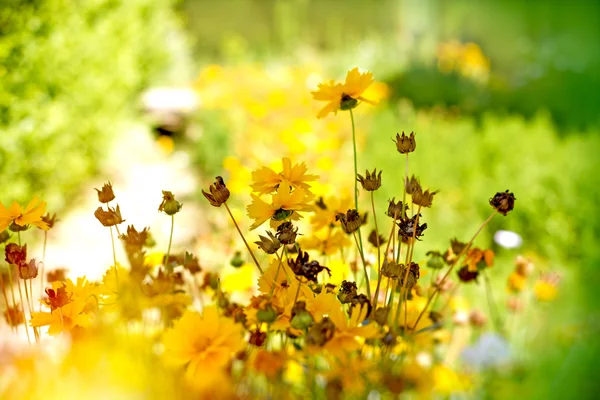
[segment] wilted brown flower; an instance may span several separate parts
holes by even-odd
[[[46,276],[47,278],[47,282],[50,283],[58,281],[62,281],[61,282],[66,280],[66,269],[62,268],[61,268],[50,271],[49,271]]]
[[[387,201],[389,202],[388,209],[386,215],[392,218],[397,219],[402,219],[406,217],[406,212],[408,208],[408,207],[401,202],[395,203],[395,198],[391,198],[393,199]]]
[[[504,192],[499,192],[494,195],[489,201],[490,205],[503,215],[506,216],[506,214],[514,209],[514,203],[516,199],[513,193],[508,190]]]
[[[357,284],[354,282],[344,280],[342,283],[337,296],[341,303],[343,304],[351,302],[353,298],[357,296]]]
[[[393,261],[384,260],[384,262],[381,270],[381,274],[386,277],[392,279],[396,279],[400,276],[401,272],[402,266],[401,264],[398,264]]]
[[[468,251],[465,261],[469,269],[469,271],[474,272],[486,267],[491,267],[493,264],[495,255],[493,251],[489,249],[483,250],[477,248],[473,248]]]
[[[368,238],[368,242],[375,247],[379,247],[386,243],[386,239],[381,235],[377,235],[376,231],[372,230]]]
[[[294,273],[295,275],[305,277],[308,281],[317,282],[317,274],[324,270],[328,272],[329,276],[331,276],[331,272],[329,268],[320,265],[318,261],[314,260],[309,262],[309,254],[300,250],[295,260],[293,259],[288,259],[288,264]]]
[[[401,137],[397,132],[395,143],[396,143],[397,151],[402,154],[406,154],[415,151],[416,146],[415,133],[413,132],[410,133],[410,136],[407,137],[403,131]]]
[[[281,243],[275,235],[269,231],[265,231],[269,237],[267,237],[260,235],[259,236],[260,241],[256,241],[255,244],[267,254],[272,254],[276,253],[279,248],[281,247]]]
[[[430,192],[428,189],[423,192],[421,188],[417,188],[411,195],[413,203],[419,206],[424,207],[431,207],[433,198],[440,191],[436,191]]]
[[[210,185],[209,189],[210,193],[208,193],[203,190],[202,189],[202,193],[212,206],[219,207],[229,199],[230,193],[226,186],[222,177],[218,175],[214,184]]]
[[[354,209],[349,209],[346,214],[340,213],[336,214],[336,221],[340,221],[342,228],[346,233],[350,234],[354,232],[359,229],[363,222],[359,215],[358,211]]]
[[[38,273],[38,269],[36,259],[34,258],[35,259],[31,259],[28,263],[22,262],[24,263],[19,264],[19,277],[24,280],[32,279],[37,277]]]
[[[412,261],[408,270],[408,275],[405,283],[404,279],[407,273],[407,267],[402,264],[401,266],[402,270],[400,274],[401,281],[400,282],[402,286],[407,287],[411,289],[415,286],[417,282],[420,277],[420,269],[418,264]]]
[[[376,310],[373,317],[376,322],[377,323],[381,326],[383,326],[387,324],[387,320],[389,313],[389,308],[387,307],[380,307],[376,309]]]
[[[5,248],[5,261],[10,264],[14,264],[18,266],[26,262],[27,256],[27,244],[20,246],[15,243],[9,243]]]
[[[400,220],[397,224],[399,228],[398,232],[401,237],[406,240],[410,239],[414,236],[417,241],[423,234],[423,233],[427,228],[427,224],[417,224],[417,215],[415,215],[411,218],[407,218]]]
[[[467,283],[473,281],[477,281],[477,276],[478,278],[479,272],[477,271],[470,271],[468,266],[464,265],[466,266],[461,267],[457,273],[459,278],[462,282]]]
[[[198,258],[193,255],[193,254],[186,251],[184,255],[183,262],[183,267],[189,271],[192,275],[198,273],[202,270],[200,266]]]
[[[110,182],[104,184],[101,190],[95,189],[97,191],[98,197],[99,202],[104,203],[108,203],[116,198],[115,197],[115,196]]]
[[[292,222],[286,221],[277,227],[277,232],[276,234],[278,239],[281,243],[285,245],[289,245],[295,243],[296,238],[298,230],[298,228],[293,226]]]
[[[19,225],[15,222],[14,221],[9,225],[8,229],[13,232],[22,232],[27,230],[31,227],[30,226],[29,224],[22,225]]]
[[[125,234],[120,234],[120,239],[125,243],[126,247],[129,247],[137,249],[141,249],[141,247],[145,245],[147,238],[148,238],[149,228],[145,228],[141,231],[137,231],[133,225],[129,225]]]
[[[248,340],[249,344],[251,344],[259,347],[263,345],[267,338],[267,332],[263,332],[258,329],[258,328],[254,331],[250,331],[250,336]]]
[[[50,307],[52,311],[63,306],[67,304],[71,301],[71,296],[67,294],[66,287],[63,283],[63,286],[58,288],[56,291],[52,289],[48,288],[45,289],[45,293],[46,293],[48,297],[44,302]]]
[[[407,195],[411,195],[417,191],[420,190],[422,191],[422,189],[419,181],[413,174],[410,179],[406,178],[405,182],[405,188]]]
[[[172,192],[162,190],[163,199],[158,209],[159,213],[161,211],[168,215],[173,215],[179,212],[182,208],[182,204],[178,202]]]
[[[328,317],[324,317],[320,322],[312,325],[308,332],[306,336],[306,344],[309,345],[323,346],[326,343],[333,338],[335,331],[335,325]]]
[[[49,213],[47,213],[41,217],[42,221],[46,223],[49,229],[53,228],[56,222],[60,221],[56,219],[56,213],[54,213],[51,217]]]
[[[94,213],[95,217],[103,224],[101,225],[108,227],[117,225],[126,221],[122,217],[120,211],[119,205],[117,205],[115,209],[108,206],[108,211],[104,211],[100,206]]]
[[[367,169],[366,172],[366,178],[359,174],[357,174],[357,179],[361,184],[364,190],[369,191],[374,191],[378,189],[381,185],[381,178],[382,170],[377,174],[376,167],[371,174]]]

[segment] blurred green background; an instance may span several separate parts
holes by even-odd
[[[103,174],[106,152],[132,124],[149,121],[140,104],[141,92],[154,86],[191,84],[199,70],[213,64],[229,67],[319,64],[325,78],[341,78],[353,65],[370,70],[389,88],[389,99],[364,119],[365,140],[358,169],[378,167],[384,171],[384,183],[375,200],[383,208],[390,197],[401,197],[400,184],[404,162],[390,147],[390,138],[400,131],[417,131],[418,150],[411,158],[411,169],[425,185],[441,191],[432,209],[424,213],[429,225],[423,249],[444,249],[450,237],[467,239],[489,212],[488,197],[509,188],[517,197],[515,212],[505,218],[497,217],[477,244],[494,247],[491,236],[496,229],[509,229],[522,235],[525,244],[519,251],[498,249],[497,268],[491,272],[501,293],[517,253],[529,253],[544,270],[559,270],[563,275],[559,299],[546,310],[547,318],[516,351],[527,353],[521,369],[489,378],[481,397],[504,398],[588,398],[596,386],[593,367],[598,355],[598,275],[600,224],[596,214],[600,198],[600,134],[600,2],[584,1],[350,0],[184,0],[86,0],[75,5],[65,0],[5,1],[0,9],[0,177],[5,184],[0,201],[26,201],[35,193],[48,200],[51,208],[59,210],[93,178]],[[199,176],[208,181],[221,170],[226,157],[234,154],[230,134],[234,123],[227,111],[201,108],[187,122],[203,132],[194,141],[181,132],[171,132],[176,147],[189,153]]]

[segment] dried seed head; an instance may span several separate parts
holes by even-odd
[[[415,151],[416,147],[415,133],[413,132],[410,133],[410,136],[407,137],[403,131],[401,136],[397,132],[395,143],[396,143],[397,151],[402,154],[406,154]]]
[[[343,304],[351,302],[353,298],[357,296],[357,284],[354,282],[344,280],[342,283],[337,296],[341,303]]]
[[[503,215],[506,216],[508,212],[512,211],[514,208],[514,203],[516,199],[513,193],[507,190],[504,192],[499,192],[494,195],[489,201],[490,205]]]
[[[212,206],[219,207],[229,199],[230,193],[226,186],[222,177],[218,175],[215,179],[215,183],[209,187],[210,194],[202,190],[202,193]]]
[[[376,231],[372,230],[368,238],[368,242],[377,248],[385,244],[386,243],[386,239],[381,235],[377,235]]]
[[[423,234],[423,233],[427,228],[427,224],[417,224],[416,217],[417,219],[417,215],[415,215],[411,218],[407,218],[400,220],[397,224],[399,228],[399,235],[405,240],[412,239],[414,235],[416,240],[421,240],[419,239]]]
[[[381,326],[383,326],[387,324],[387,320],[389,312],[389,308],[387,307],[380,307],[378,308],[377,308],[374,314],[374,320]]]
[[[95,189],[97,191],[98,197],[99,202],[104,203],[108,203],[116,198],[115,197],[115,196],[110,182],[106,182],[103,186],[101,190]]]
[[[24,313],[19,304],[18,304],[13,307],[8,306],[4,314],[5,319],[9,326],[13,327],[17,327],[17,326],[25,323],[25,317]]]
[[[417,282],[420,277],[420,269],[418,264],[412,261],[408,270],[408,276],[406,276],[407,271],[406,266],[402,264],[401,267],[402,269],[400,274],[401,282],[400,280],[401,285],[410,289],[411,289],[415,286]],[[407,281],[404,281],[405,276]]]
[[[406,217],[406,212],[409,208],[401,202],[395,203],[395,198],[391,198],[393,199],[387,201],[389,202],[388,209],[386,215],[392,218],[397,219],[401,219]]]
[[[176,201],[175,197],[172,192],[162,190],[163,199],[158,209],[159,213],[161,211],[171,216],[179,212],[182,208],[182,204]]]
[[[66,279],[66,269],[62,268],[60,268],[53,271],[49,271],[47,274],[47,282],[50,283],[58,281],[65,281]]]
[[[359,229],[364,222],[360,217],[358,211],[354,209],[349,209],[346,214],[340,213],[336,214],[336,221],[340,221],[342,228],[346,233],[350,234],[354,232]]]
[[[107,227],[116,225],[126,221],[121,216],[119,205],[117,205],[115,209],[108,206],[108,211],[104,211],[100,206],[94,213],[95,217],[102,223],[102,225]]]
[[[42,221],[46,223],[49,229],[53,228],[56,222],[60,221],[56,219],[56,213],[54,213],[51,217],[49,213],[46,213],[45,215],[41,217]]]
[[[186,269],[193,275],[197,273],[201,272],[202,268],[200,266],[198,258],[193,255],[193,254],[186,251],[184,255],[183,263],[183,267]]]
[[[366,172],[366,178],[359,174],[357,174],[357,179],[361,184],[364,190],[369,191],[374,191],[378,189],[381,185],[381,178],[382,170],[378,174],[375,168],[371,174],[367,169]]]
[[[412,196],[412,194],[419,190],[423,191],[422,190],[419,180],[413,175],[412,175],[410,179],[406,178],[405,182],[405,189],[407,194]]]
[[[292,223],[287,221],[278,226],[276,235],[278,239],[282,244],[289,245],[295,243],[296,238],[297,234],[298,228],[294,227]]]
[[[317,276],[321,271],[326,270],[331,277],[331,272],[329,268],[320,265],[318,261],[314,260],[309,262],[309,258],[308,253],[304,252],[300,250],[295,260],[291,259],[288,259],[288,264],[296,276],[301,276],[307,279],[308,281],[317,282]]]
[[[148,238],[149,228],[145,228],[141,231],[137,231],[133,225],[128,225],[126,233],[120,235],[119,237],[125,244],[127,248],[136,249],[141,249],[145,244]]]
[[[411,195],[413,203],[419,206],[424,207],[431,207],[433,198],[439,191],[430,192],[429,189],[423,192],[421,188],[417,188]]]
[[[21,225],[23,226],[17,224],[13,221],[9,226],[8,229],[13,232],[22,232],[27,230],[31,227],[30,226],[29,224]]]
[[[48,288],[45,289],[45,293],[46,293],[48,297],[45,301],[46,305],[50,307],[52,311],[63,306],[67,304],[71,301],[71,295],[68,295],[66,291],[66,286],[63,282],[63,286],[58,288],[56,291],[52,289]]]
[[[382,275],[388,278],[392,279],[396,279],[400,276],[403,265],[399,264],[398,264],[393,261],[384,260],[384,262],[381,271]]]
[[[281,242],[269,231],[265,231],[269,237],[264,237],[266,236],[259,235],[260,241],[256,241],[255,244],[267,254],[274,254],[281,246]]]

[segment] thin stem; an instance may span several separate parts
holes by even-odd
[[[348,111],[350,112],[352,131],[353,152],[354,170],[354,188],[355,208],[358,213],[358,209],[359,211],[358,204],[358,180],[357,155],[356,136],[355,123],[352,108]],[[359,249],[362,254],[363,248],[362,236],[359,228],[358,233],[360,246]]]
[[[12,322],[12,318],[11,314],[8,310],[9,306],[8,296],[7,295],[5,286],[2,272],[0,272],[0,287],[2,290],[3,295],[7,309],[7,313],[6,314],[10,325],[13,330],[15,328]]]
[[[365,276],[367,291],[367,295],[370,300],[371,297],[370,285],[369,278],[367,269],[367,265],[364,256],[362,252],[359,248],[359,252],[363,266]],[[359,242],[358,241],[357,237],[356,232],[353,232],[353,234],[357,247],[359,247]]]
[[[118,274],[118,270],[116,258],[116,253],[115,248],[113,231],[111,227],[113,226],[109,227],[110,231],[112,248],[113,258],[115,272],[115,276],[117,287],[118,289],[119,283]]]
[[[31,341],[29,331],[27,324],[27,319],[25,311],[25,304],[23,300],[23,296],[21,288],[21,286],[17,280],[17,285],[19,292],[20,299],[22,307],[23,314],[24,320],[24,325],[26,332],[27,338],[30,345]]]
[[[490,312],[495,328],[499,333],[504,334],[503,324],[502,323],[498,311],[497,306],[494,300],[489,278],[485,268],[482,272],[484,279],[486,294],[487,299]]]
[[[415,224],[413,227],[413,237],[412,235],[410,246],[407,251],[405,262],[405,273],[401,290],[400,294],[399,303],[396,312],[395,321],[396,325],[400,315],[401,307],[401,302],[407,303],[408,295],[408,276],[410,272],[410,267],[414,251],[414,247],[416,243],[416,234],[418,226],[420,216],[421,206],[419,205],[415,220]],[[406,310],[405,312],[405,330],[409,329],[407,328],[407,321]],[[406,303],[405,305],[405,311],[407,308]],[[399,240],[400,243],[400,237]]]
[[[380,263],[378,267],[379,271],[378,280],[374,297],[372,304],[373,304],[375,308],[376,308],[378,301],[379,290],[382,277],[381,271],[383,265]],[[396,222],[396,217],[395,215],[392,225],[390,233],[384,254],[384,262],[387,261],[388,257],[389,246],[393,236]],[[386,290],[386,299],[387,297],[387,288]],[[388,281],[388,287],[389,285],[389,279]],[[385,299],[384,301],[384,307],[385,305]]]
[[[228,203],[223,203],[225,206],[236,228],[248,250],[256,265],[261,275],[265,275],[259,263],[247,242],[236,221],[230,209],[227,204]]]
[[[405,173],[403,185],[403,195],[402,206],[404,212],[405,203],[406,201],[406,183],[408,179],[408,174],[409,164],[408,159],[409,153],[406,153],[405,169]],[[398,246],[398,250],[396,258],[396,262],[398,263],[400,258],[400,254],[401,242],[399,237],[398,239],[399,243]]]
[[[174,215],[175,214],[171,215],[171,224],[169,240],[168,247],[165,260],[165,266],[167,270],[172,271],[169,267],[169,260],[172,242],[173,233],[174,229]]]
[[[300,290],[302,283],[299,279],[297,279],[298,285],[297,291],[296,292],[293,304],[295,305],[297,301],[299,296]]]
[[[25,291],[26,299],[27,301],[30,314],[30,317],[32,317],[33,310],[33,306],[32,302],[33,298],[33,293],[31,290],[31,295],[30,297],[29,292],[27,286],[27,280],[22,280]],[[32,329],[33,329],[34,335],[36,342],[39,342],[39,335],[37,330],[34,326]],[[30,277],[29,281],[30,285],[30,290],[32,287],[32,282],[31,284],[32,279]]]
[[[277,280],[282,264],[282,259],[283,249],[285,248],[285,244],[282,248],[281,254],[275,253],[279,261],[279,263],[275,274],[274,281],[269,294],[269,300],[273,297],[275,286],[276,288]]]
[[[371,191],[371,202],[373,213],[374,222],[375,228],[376,243],[377,249],[377,265],[379,266],[381,265],[380,250],[380,243],[378,226],[376,217],[376,213],[374,201],[374,191]]]
[[[47,243],[47,231],[44,230],[44,238],[43,247],[42,260],[42,264],[40,282],[40,298],[42,298],[44,294],[44,289],[45,267],[45,259]],[[39,308],[40,313],[41,311],[42,304],[40,303]]]
[[[13,309],[14,307],[16,312],[17,308],[17,305],[14,290],[14,285],[12,277],[12,264],[8,264],[8,271],[9,283],[11,291],[11,295],[13,303]],[[18,330],[18,327],[15,327],[15,330]],[[26,326],[25,329],[27,329]]]
[[[460,259],[468,250],[476,238],[482,230],[496,214],[497,212],[495,209],[491,214],[482,224],[468,243],[459,254],[454,261],[440,282],[437,286],[434,291],[429,297],[427,302],[425,306],[419,315],[411,331],[414,332],[415,328],[427,309],[431,302],[434,296],[439,290],[443,285],[455,266],[457,265]]]

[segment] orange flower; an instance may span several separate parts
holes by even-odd
[[[276,226],[288,219],[289,220],[297,220],[302,217],[293,211],[312,211],[312,207],[308,203],[312,197],[303,189],[297,189],[291,192],[288,187],[280,187],[276,193],[272,195],[272,200],[270,204],[262,200],[257,196],[252,194],[253,202],[247,206],[248,216],[256,221],[250,226],[251,230],[255,229],[271,218],[274,218]]]
[[[48,224],[41,219],[46,210],[46,202],[41,201],[36,197],[23,209],[15,200],[7,210],[1,202],[0,205],[0,231],[7,229],[10,224],[14,222],[16,225],[23,226],[30,224],[32,224],[47,231],[49,228]]]
[[[336,115],[338,110],[348,110],[356,107],[359,100],[375,105],[375,102],[366,99],[361,96],[368,87],[374,82],[373,76],[372,72],[360,73],[356,67],[347,73],[346,79],[343,84],[332,82],[322,83],[318,85],[318,90],[312,93],[314,100],[327,101],[327,105],[317,114],[317,118],[323,118],[332,112]]]

